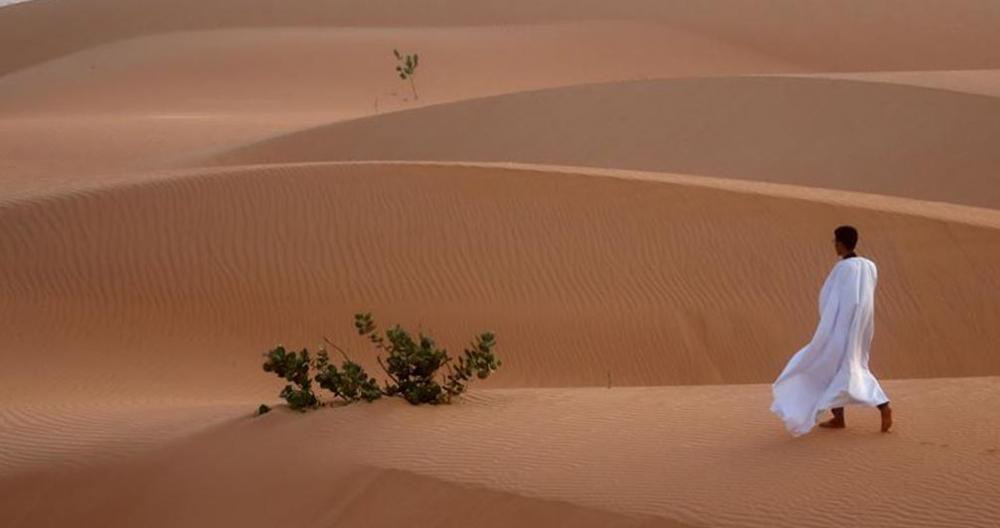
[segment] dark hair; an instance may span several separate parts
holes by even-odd
[[[849,250],[854,250],[857,244],[858,238],[858,232],[854,227],[847,225],[837,227],[834,231],[835,240],[840,242]]]

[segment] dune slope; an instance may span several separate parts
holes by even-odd
[[[850,221],[866,235],[862,249],[881,266],[874,371],[888,377],[958,376],[1000,373],[995,349],[1000,340],[1000,296],[982,294],[1000,288],[1000,230],[836,204],[667,183],[502,168],[372,164],[270,167],[202,172],[0,207],[0,307],[7,317],[1,398],[135,398],[150,392],[192,399],[274,394],[276,382],[259,371],[260,354],[271,345],[314,346],[324,334],[340,342],[370,367],[374,358],[362,341],[351,335],[351,315],[372,309],[386,325],[397,322],[426,330],[454,349],[485,328],[498,332],[507,368],[489,384],[499,387],[767,382],[814,330],[817,291],[834,259],[828,239],[833,226]],[[61,387],[56,395],[34,381],[41,377]],[[15,361],[26,353],[37,357],[30,363]]]
[[[990,527],[1000,514],[1000,505],[993,492],[1000,481],[1000,440],[987,423],[999,403],[998,378],[889,381],[884,385],[896,402],[897,429],[888,436],[877,432],[877,412],[860,409],[848,410],[849,429],[819,432],[799,440],[788,437],[768,412],[769,390],[767,385],[627,388],[487,390],[474,392],[457,405],[422,409],[395,400],[322,410],[304,415],[278,410],[260,418],[241,416],[186,440],[115,463],[0,478],[0,504],[12,527],[70,523],[109,526],[170,526],[202,524],[272,526],[285,523],[290,515],[302,526],[397,526],[401,519],[420,525],[508,526],[512,517],[537,527],[566,522],[583,526],[662,526],[785,527],[845,525],[895,527],[953,526]],[[43,496],[47,508],[35,507]]]
[[[810,71],[748,48],[643,21],[603,20],[495,27],[423,27],[405,28],[349,27],[340,28],[286,27],[237,28],[152,34],[106,43],[0,76],[0,198],[62,192],[75,186],[183,162],[211,152],[334,121],[424,105],[555,86],[656,76]],[[409,86],[394,74],[393,48],[421,55],[416,100]],[[649,54],[649,49],[672,49],[674,54]]]
[[[270,27],[189,31],[141,36],[83,50],[0,77],[0,115],[42,115],[126,113],[261,114],[314,112],[350,117],[424,104],[554,86],[653,77],[813,71],[758,51],[649,22],[608,20],[486,27],[334,28]],[[414,101],[409,85],[396,77],[393,48],[419,53],[423,62],[416,76],[420,99]],[[651,49],[673,49],[674,54],[647,53]]]
[[[849,0],[833,3],[822,0],[782,0],[749,4],[740,0],[718,0],[691,2],[684,0],[630,0],[610,4],[602,0],[483,0],[472,3],[461,0],[424,0],[401,7],[397,2],[359,2],[355,0],[334,0],[323,2],[286,2],[275,0],[239,0],[226,2],[139,0],[38,0],[0,8],[0,75],[75,51],[131,37],[176,31],[223,28],[296,26],[387,27],[529,24],[570,20],[617,19],[652,21],[712,38],[725,40],[794,62],[814,64],[818,71],[964,69],[1000,67],[1000,37],[995,30],[1000,19],[1000,6],[990,0]]]
[[[763,77],[637,81],[570,87],[486,98],[343,122],[272,139],[217,156],[214,162],[237,164],[301,161],[387,159],[410,160],[505,161],[650,170],[825,187],[1000,208],[1000,185],[995,167],[1000,166],[1000,98],[915,87],[831,79]]]

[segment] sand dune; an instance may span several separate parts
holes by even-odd
[[[815,65],[817,71],[965,69],[1000,67],[1000,37],[995,30],[1000,19],[1000,7],[990,0],[896,0],[877,2],[849,0],[832,4],[822,0],[783,0],[749,4],[740,0],[715,0],[695,3],[684,0],[631,0],[610,4],[602,0],[482,0],[472,3],[461,0],[427,0],[406,4],[341,0],[321,2],[281,2],[274,0],[241,0],[225,2],[138,0],[93,0],[85,3],[62,0],[38,0],[1,8],[0,24],[0,75],[92,46],[138,36],[188,30],[248,27],[391,27],[531,24],[572,20],[647,20],[784,58],[792,62]]]
[[[424,105],[555,86],[666,75],[704,75],[764,72],[809,71],[755,51],[648,22],[583,21],[498,27],[390,28],[249,28],[147,35],[86,49],[0,77],[0,195],[11,197],[50,193],[123,175],[179,163],[212,152],[334,121]],[[419,74],[419,100],[414,100],[409,88],[394,75],[392,48],[419,51],[425,63]],[[648,49],[675,49],[671,54],[649,54]]]
[[[148,177],[148,172],[162,166],[188,163],[192,156],[204,156],[221,149],[329,121],[333,116],[313,114],[182,115],[157,113],[131,114],[119,113],[81,117],[73,116],[49,116],[0,118],[0,202],[71,192],[78,188],[109,185],[117,181],[141,180]]]
[[[127,113],[188,113],[218,115],[236,114],[319,113],[346,118],[375,113],[375,97],[382,112],[425,104],[571,84],[656,77],[813,71],[751,49],[648,22],[611,20],[487,27],[343,28],[295,28],[279,27],[191,31],[143,36],[90,48],[0,77],[0,115],[45,115]],[[424,63],[418,70],[419,101],[414,101],[409,86],[396,77],[392,49],[420,52]],[[669,48],[674,53],[649,53]]]
[[[1000,517],[1000,440],[991,421],[1000,391],[1000,62],[1000,3],[990,0],[705,0],[426,0],[399,2],[236,0],[34,0],[0,7],[0,521],[3,526],[567,526],[676,527],[993,526]],[[454,352],[482,329],[497,332],[503,369],[451,406],[415,408],[395,400],[295,414],[278,404],[282,381],[260,370],[261,353],[276,344],[314,349],[326,335],[375,373],[374,354],[351,327],[352,314],[362,310],[428,333]],[[873,410],[848,409],[849,429],[792,439],[768,410],[768,383],[815,329],[817,291],[834,260],[829,231],[844,222],[861,228],[861,252],[878,262],[880,273],[872,366],[892,399],[897,419],[893,434],[879,434]],[[421,53],[417,101],[392,71],[395,48]],[[277,404],[274,413],[251,417],[260,402]]]
[[[217,157],[216,162],[238,164],[301,161],[381,159],[507,161],[651,170],[826,187],[990,207],[1000,207],[1000,186],[995,168],[1000,164],[1000,99],[906,86],[837,80],[765,77],[641,81],[579,86],[487,98],[339,123],[261,142]]]
[[[127,401],[120,398],[96,402],[80,402],[71,397],[72,390],[66,397],[51,403],[35,403],[29,398],[5,398],[0,413],[0,480],[35,472],[45,472],[53,470],[68,471],[101,466],[192,435],[246,413],[248,402],[183,401],[175,397],[148,394],[144,396],[138,393]],[[49,390],[58,391],[66,387],[54,386]]]
[[[142,36],[96,46],[0,76],[0,115],[8,117],[160,113],[210,115],[317,113],[342,119],[376,114],[376,97],[381,112],[429,104],[559,86],[610,81],[747,74],[795,74],[897,83],[995,95],[1000,94],[1000,74],[995,70],[851,72],[818,71],[815,64],[794,62],[752,48],[647,21],[586,21],[480,27],[350,28],[300,28],[278,27],[186,31]],[[392,48],[420,51],[426,64],[419,71],[420,100],[414,101],[407,85],[394,76]]]
[[[283,523],[291,511],[303,526],[395,526],[402,516],[418,525],[452,524],[456,518],[478,526],[508,526],[512,517],[540,525],[797,527],[802,526],[992,526],[1000,512],[993,491],[1000,478],[999,443],[995,430],[985,426],[999,402],[998,378],[892,381],[885,384],[905,419],[894,434],[880,435],[874,411],[849,410],[850,429],[820,432],[796,441],[785,436],[766,409],[770,394],[766,385],[592,389],[529,389],[477,391],[454,407],[416,408],[395,400],[326,410],[306,415],[279,411],[260,418],[238,417],[212,430],[116,464],[0,479],[0,504],[15,526],[78,524],[165,526],[209,524],[271,526]],[[44,495],[47,508],[31,507]],[[192,475],[201,475],[198,486],[190,486]]]
[[[501,26],[468,26],[487,20],[455,18],[429,26],[399,18],[392,27],[321,26],[322,16],[305,28],[294,10],[319,8],[312,3],[290,9],[288,20],[262,24],[231,7],[200,4],[198,20],[177,20],[165,14],[138,26],[134,17],[146,17],[169,4],[152,3],[106,4],[117,13],[110,18],[99,4],[89,3],[84,14],[75,3],[38,1],[5,10],[0,22],[18,26],[0,34],[16,43],[0,49],[0,60],[19,61],[48,46],[73,45],[44,61],[18,66],[0,78],[0,192],[8,196],[30,196],[143,170],[188,163],[201,155],[336,121],[419,106],[551,87],[624,80],[744,74],[830,74],[847,69],[846,77],[984,93],[998,91],[994,72],[856,72],[868,68],[930,67],[936,64],[910,64],[904,55],[869,64],[870,53],[858,54],[856,61],[838,65],[823,57],[787,54],[789,49],[805,50],[801,36],[771,32],[764,36],[779,40],[764,44],[738,24],[705,17],[682,4],[637,6],[634,15],[601,20],[586,16],[588,6],[569,18],[561,15]],[[395,46],[421,51],[426,63],[420,74],[421,99],[415,102],[392,73],[389,52]],[[93,20],[88,39],[105,23],[101,41],[72,44],[75,30],[59,30],[60,38],[35,40],[48,32],[36,26],[56,23],[69,12],[75,20]],[[128,20],[133,32],[117,33],[114,28]],[[850,55],[834,46],[838,60]],[[672,165],[657,170],[686,170]],[[29,34],[18,33],[28,27],[36,28]]]
[[[875,72],[802,74],[801,76],[898,84],[998,97],[1000,93],[1000,70],[980,70],[913,71]]]
[[[0,505],[4,509],[8,526],[80,524],[108,526],[199,526],[209,524],[252,526],[277,526],[294,516],[297,524],[308,526],[397,526],[402,522],[416,526],[432,526],[450,523],[457,519],[480,526],[508,526],[512,519],[541,526],[562,525],[605,527],[680,527],[685,525],[649,515],[622,513],[555,500],[508,492],[481,485],[470,485],[405,470],[383,468],[348,460],[320,443],[299,444],[295,450],[288,450],[288,424],[249,419],[245,414],[232,413],[226,425],[149,454],[76,469],[52,468],[32,473],[0,476]],[[200,461],[202,491],[192,496],[188,463]],[[278,450],[287,452],[281,464],[273,464],[280,458],[260,455]],[[166,511],[160,501],[171,501],[170,514],[149,514]],[[109,507],[105,502],[113,493],[118,507]],[[150,420],[148,413],[134,416],[139,423]],[[124,485],[113,492],[108,485],[113,481]],[[243,439],[233,445],[235,431]],[[41,495],[45,497],[45,507],[38,507]],[[149,472],[156,476],[151,479],[139,475]],[[116,430],[110,424],[103,424],[108,432]],[[239,480],[231,481],[228,475],[239,475]]]
[[[879,330],[873,362],[876,372],[892,378],[1000,374],[994,350],[999,340],[1000,297],[981,294],[999,287],[1000,230],[952,222],[826,203],[658,182],[497,168],[370,164],[273,167],[216,171],[8,205],[0,209],[0,275],[4,276],[0,298],[12,332],[5,340],[2,397],[48,398],[48,389],[33,382],[42,371],[53,382],[73,382],[55,396],[98,400],[161,391],[193,399],[271,395],[274,385],[259,370],[259,354],[278,341],[293,346],[312,346],[325,334],[341,341],[369,366],[373,359],[360,340],[351,337],[351,314],[369,308],[389,321],[419,325],[455,348],[487,327],[498,332],[509,367],[487,385],[504,387],[615,385],[766,382],[813,332],[816,292],[834,258],[828,242],[830,226],[849,221],[866,233],[864,250],[880,264]],[[37,350],[53,350],[26,364],[13,359]]]

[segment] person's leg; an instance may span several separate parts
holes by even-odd
[[[888,401],[877,406],[881,414],[881,431],[886,434],[890,429],[893,423],[892,418],[892,411]]]
[[[830,420],[820,423],[820,427],[831,428],[844,428],[846,424],[844,416],[844,407],[837,407],[830,410],[833,416]]]

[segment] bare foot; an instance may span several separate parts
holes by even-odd
[[[846,427],[845,420],[841,417],[834,417],[827,421],[822,422],[818,425],[824,428],[841,429]]]
[[[892,415],[892,410],[887,404],[884,408],[880,408],[881,416],[881,433],[888,433],[893,424]]]

